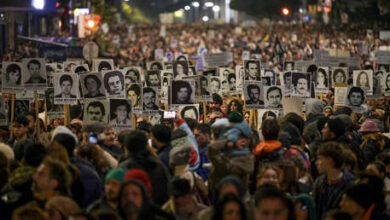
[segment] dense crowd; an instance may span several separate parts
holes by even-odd
[[[199,120],[183,117],[178,111],[174,118],[162,118],[152,125],[148,117],[138,117],[133,130],[116,130],[108,124],[83,124],[80,106],[72,106],[70,123],[65,125],[63,120],[55,119],[46,127],[34,111],[16,116],[12,124],[13,137],[8,134],[11,127],[1,127],[2,141],[0,145],[0,211],[2,219],[156,219],[225,219],[336,220],[340,219],[368,220],[390,219],[390,146],[388,97],[366,101],[366,111],[362,113],[353,112],[351,108],[334,105],[334,89],[330,89],[321,99],[307,98],[303,110],[298,113],[291,112],[280,115],[268,113],[264,115],[258,130],[253,121],[255,111],[250,112],[239,97],[212,94],[212,100],[202,104]],[[180,53],[196,56],[200,47],[206,48],[208,53],[233,52],[233,60],[228,67],[242,64],[242,51],[261,55],[261,60],[278,73],[282,71],[284,61],[313,60],[315,51],[329,48],[349,51],[350,55],[362,58],[361,68],[374,65],[372,52],[389,43],[375,37],[367,37],[365,28],[355,25],[343,27],[321,27],[317,25],[256,24],[252,27],[241,27],[230,25],[175,24],[166,27],[166,36],[160,36],[160,25],[143,25],[127,29],[120,26],[114,31],[95,39],[105,57],[113,58],[117,67],[136,65],[146,67],[146,63],[155,59],[154,54],[156,49],[161,49],[165,52]],[[37,57],[38,49],[33,43],[21,43],[15,51],[10,51],[3,57],[3,61],[17,61],[22,58]]]

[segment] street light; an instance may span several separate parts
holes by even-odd
[[[44,8],[45,4],[45,0],[33,0],[32,3],[33,8],[40,10],[42,10]]]
[[[192,8],[188,5],[186,5],[185,7],[184,5],[184,9],[187,11],[188,11]]]
[[[282,13],[284,16],[288,16],[290,13],[289,9],[287,8],[282,8]]]
[[[219,12],[220,10],[220,6],[216,5],[212,7],[212,10],[215,12]]]
[[[203,15],[202,20],[205,22],[209,21],[209,17],[208,16],[204,16]]]
[[[200,5],[200,3],[196,1],[194,2],[192,2],[192,6],[196,8],[198,8]]]
[[[212,2],[206,2],[205,5],[207,7],[213,7],[214,5],[214,3]]]

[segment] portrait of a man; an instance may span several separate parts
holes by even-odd
[[[78,97],[74,94],[72,94],[72,90],[74,82],[72,76],[68,74],[64,74],[59,77],[59,80],[59,94],[54,97],[57,98],[76,98]],[[56,91],[58,88],[56,87],[55,88]],[[57,76],[56,78],[58,78]]]
[[[270,82],[271,84],[269,85],[275,85],[275,81],[276,75],[274,71],[275,70],[269,69],[268,69],[264,70],[263,78],[264,77],[270,77],[268,78],[272,81]]]
[[[163,70],[163,66],[162,63],[161,63],[157,61],[149,63],[149,70]]]
[[[264,105],[264,101],[262,100],[261,93],[260,85],[258,84],[247,84],[246,87],[246,102],[245,100],[246,105],[255,105],[257,106]]]
[[[121,71],[109,71],[104,74],[104,85],[108,95],[111,96],[120,96],[124,97],[124,77]]]
[[[272,108],[279,109],[283,107],[282,105],[282,101],[283,95],[281,87],[277,86],[273,86],[269,87],[265,87],[266,93],[266,108]]]
[[[46,69],[43,63],[36,59],[31,59],[27,61],[27,66],[26,64],[27,69],[26,76],[25,74],[26,79],[25,84],[46,84]]]
[[[290,61],[286,61],[285,63],[284,61],[284,70],[286,71],[290,71],[294,70],[294,62]]]
[[[101,92],[105,90],[101,88],[102,84],[101,74],[99,73],[93,73],[95,74],[90,74],[82,75],[83,82],[83,90],[84,98],[94,98],[105,97],[105,93]]]
[[[361,107],[365,100],[365,94],[362,88],[356,87],[351,87],[348,93],[348,102],[350,106],[355,107]]]
[[[101,103],[104,101],[100,101],[92,100],[90,102],[86,102],[85,115],[85,121],[88,122],[96,121],[97,122],[105,122],[106,120],[106,109],[105,104]]]
[[[245,80],[252,81],[260,81],[261,79],[260,72],[261,74],[260,67],[260,61],[256,60],[246,60],[245,63]]]
[[[143,90],[143,110],[158,110],[157,99],[157,92],[154,88],[148,87],[144,87]]]
[[[194,100],[194,95],[193,93],[194,89],[190,82],[191,81],[181,80],[175,80],[173,81],[172,82],[172,104],[193,104]]]
[[[56,72],[56,64],[46,64],[47,81],[48,87],[53,87],[53,81],[54,75]]]
[[[160,72],[155,70],[150,70],[152,71],[147,71],[145,81],[146,81],[146,85],[150,87],[160,87]]]
[[[121,99],[110,99],[110,124],[113,125],[131,125],[132,121],[131,120],[131,105],[129,100]]]
[[[292,80],[294,87],[293,95],[297,96],[306,97],[310,97],[310,86],[308,78],[308,75],[304,73],[300,73],[294,72],[292,74]]]
[[[200,81],[201,91],[201,95],[203,96],[207,96],[211,94],[208,91],[208,78],[205,76],[201,76]]]
[[[229,87],[229,91],[235,91],[236,89],[236,77],[235,73],[231,73],[229,74],[228,74],[227,78]]]
[[[53,115],[53,113],[60,113],[59,116],[63,116],[64,109],[63,106],[65,105],[55,104],[54,103],[54,88],[49,88],[45,91],[46,103],[47,107],[47,111],[49,115]]]
[[[221,86],[221,82],[219,78],[217,77],[209,77],[210,81],[209,90],[211,94],[218,94],[220,92]]]

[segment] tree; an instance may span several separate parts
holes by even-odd
[[[253,16],[257,18],[265,18],[276,19],[282,17],[281,9],[287,7],[293,16],[296,13],[301,5],[301,0],[232,0],[230,4],[231,8],[236,10],[245,12],[249,15]]]

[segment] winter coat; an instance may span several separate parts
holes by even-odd
[[[385,144],[385,137],[380,133],[369,133],[362,136],[362,143],[360,147],[362,151],[364,165],[367,166],[369,162],[375,161],[375,159],[376,155],[380,153],[383,149]]]
[[[175,207],[174,201],[171,199],[162,206],[162,210],[172,215],[177,219],[175,220],[197,220],[199,212],[208,207],[204,205],[197,202],[195,198],[194,197],[192,201],[193,205],[192,208],[186,216],[182,216],[178,215],[178,214]]]

